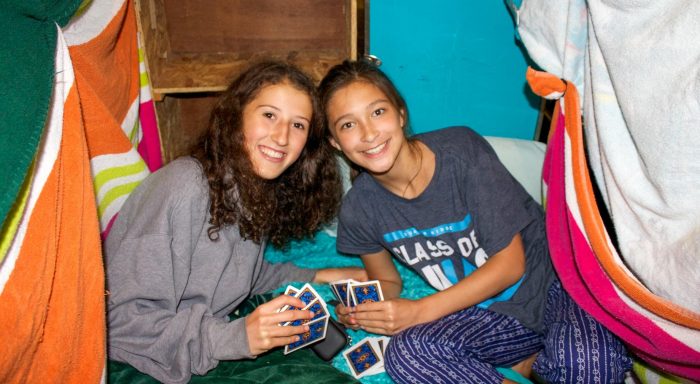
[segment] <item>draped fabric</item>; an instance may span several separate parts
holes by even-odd
[[[6,168],[2,193],[3,224],[0,251],[0,335],[3,341],[0,357],[0,382],[97,382],[105,380],[106,347],[104,270],[101,252],[101,235],[108,235],[109,224],[130,192],[152,170],[160,166],[160,147],[145,72],[140,71],[135,18],[132,1],[50,2],[36,0],[4,4],[1,18],[4,34],[1,58],[7,83],[20,85],[3,89],[2,120],[3,151]]]
[[[547,190],[546,216],[548,237],[552,259],[564,287],[578,304],[624,341],[637,357],[664,371],[695,380],[700,380],[700,315],[649,291],[624,264],[604,226],[594,193],[586,157],[577,89],[574,85],[550,74],[529,69],[527,76],[529,84],[536,93],[544,97],[559,99],[552,124],[543,171],[543,177]]]

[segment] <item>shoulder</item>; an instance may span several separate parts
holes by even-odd
[[[420,134],[414,137],[422,142],[435,152],[440,152],[447,155],[452,155],[462,159],[472,159],[480,157],[480,155],[487,154],[495,156],[495,152],[485,138],[471,128],[464,126],[452,126]]]
[[[200,194],[207,189],[206,181],[204,177],[201,165],[197,160],[191,157],[182,157],[174,160],[155,172],[147,178],[144,182],[146,188],[155,188],[168,195],[196,194]]]
[[[182,183],[188,181],[197,181],[201,182],[203,179],[203,172],[200,163],[195,159],[191,157],[181,157],[174,160],[155,172],[152,176],[162,182]]]
[[[132,193],[128,202],[127,206],[135,206],[137,211],[144,209],[148,206],[170,206],[184,202],[199,202],[206,205],[208,201],[208,185],[203,175],[201,167],[198,161],[190,157],[183,157],[174,160],[147,177]]]
[[[367,206],[377,199],[368,199],[367,196],[371,196],[376,197],[380,195],[375,189],[376,187],[375,182],[369,174],[362,172],[356,178],[353,182],[351,187],[343,197],[339,216],[342,221],[358,217],[361,212],[366,212]]]
[[[373,189],[373,181],[370,175],[362,171],[353,181],[351,187],[343,197],[342,201],[341,208],[349,207],[355,208],[361,205],[366,199],[363,198]],[[344,210],[352,209],[348,208]]]

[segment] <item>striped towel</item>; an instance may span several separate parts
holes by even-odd
[[[46,88],[50,98],[18,91],[4,98],[5,105],[28,103],[36,112],[19,116],[31,117],[31,122],[14,119],[5,120],[2,126],[3,136],[22,131],[17,128],[37,126],[36,135],[9,164],[18,164],[6,178],[2,198],[11,202],[1,206],[4,214],[0,261],[0,337],[4,341],[0,358],[0,382],[92,382],[105,381],[106,339],[103,266],[100,235],[106,236],[111,222],[128,195],[150,170],[160,166],[160,148],[152,105],[145,78],[140,68],[133,4],[129,1],[96,0],[84,4],[70,23],[60,28],[82,3],[75,1],[48,7],[42,1],[24,1],[19,9],[3,6],[3,31],[16,31],[23,38],[15,40],[10,52],[48,50],[50,57],[42,61],[39,56],[15,55],[10,62],[30,79],[26,84],[35,94]],[[43,20],[43,31],[36,28],[37,20]],[[32,75],[46,72],[51,76]],[[35,40],[32,32],[41,33]]]

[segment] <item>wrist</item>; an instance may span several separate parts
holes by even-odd
[[[418,324],[427,322],[431,321],[429,314],[430,310],[429,302],[426,299],[428,298],[422,298],[414,301],[414,306],[416,313],[416,319]]]
[[[326,283],[330,281],[326,281],[324,269],[313,269],[314,273],[314,275],[312,279],[311,280],[312,283]]]

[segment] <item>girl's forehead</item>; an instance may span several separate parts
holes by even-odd
[[[383,99],[388,99],[386,93],[380,88],[374,84],[365,80],[355,80],[339,88],[331,97],[331,102],[338,97],[349,99],[345,101],[355,101],[359,102],[358,97],[364,98]]]

